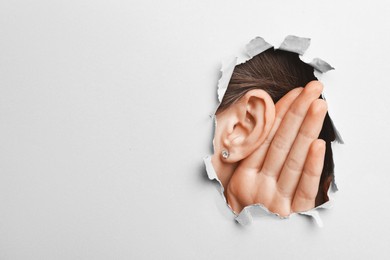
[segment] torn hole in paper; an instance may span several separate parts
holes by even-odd
[[[234,57],[222,65],[222,75],[218,83],[218,98],[220,102],[214,117],[215,123],[214,154],[203,158],[209,178],[218,181],[221,193],[227,204],[234,214],[236,221],[242,224],[249,224],[254,216],[270,215],[286,218],[295,213],[311,216],[320,227],[322,223],[318,209],[331,207],[333,194],[337,189],[334,176],[334,166],[331,143],[335,141],[344,143],[324,105],[325,101],[315,100],[319,97],[324,99],[313,71],[324,73],[335,68],[317,57],[309,63],[302,62],[301,57],[310,46],[310,39],[288,35],[277,50],[261,37],[256,37],[246,45],[244,57]],[[310,89],[316,96],[309,102],[309,106],[300,109],[306,112],[305,117],[299,122],[292,123],[287,121],[289,107],[299,95],[302,100],[310,95],[303,91],[298,94],[296,87],[305,86],[305,90]],[[278,144],[273,137],[281,135],[283,127],[297,132],[295,139],[291,139],[289,144]],[[299,138],[301,128],[325,141],[314,139],[310,141]],[[284,148],[285,153],[278,154],[272,151],[273,147]],[[314,122],[318,129],[308,127],[310,122]],[[312,172],[316,177],[310,176],[307,172]],[[281,120],[277,119],[285,112]],[[297,176],[292,178],[294,170]],[[318,115],[311,111],[318,111]],[[311,181],[316,178],[317,183]]]

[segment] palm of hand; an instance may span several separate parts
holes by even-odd
[[[294,212],[306,211],[314,207],[324,161],[325,147],[325,142],[318,138],[327,109],[326,102],[318,98],[322,90],[322,85],[318,82],[311,82],[304,89],[298,88],[291,91],[276,104],[276,118],[272,130],[264,143],[252,154],[240,162],[229,182],[226,191],[227,200],[235,212],[240,212],[244,206],[255,204],[262,204],[269,210],[282,216],[287,216]]]

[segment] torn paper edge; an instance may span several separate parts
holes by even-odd
[[[237,57],[235,57],[230,60],[225,61],[222,63],[221,70],[222,74],[221,77],[218,82],[218,89],[217,87],[218,99],[220,103],[227,89],[228,85],[233,73],[234,69],[237,64]]]
[[[238,214],[234,211],[228,203],[226,198],[224,195],[224,188],[216,173],[211,161],[211,155],[210,155],[203,158],[206,169],[207,174],[209,179],[213,181],[217,181],[220,195],[223,197],[224,201],[227,206],[235,216],[235,220],[242,225],[247,225],[253,222],[253,217],[271,216],[276,217],[280,219],[287,219],[296,214],[309,216],[313,218],[315,222],[319,227],[323,227],[323,223],[318,211],[318,209],[329,209],[333,207],[334,195],[338,191],[335,181],[333,181],[327,193],[329,198],[328,201],[314,208],[307,211],[294,213],[290,214],[289,216],[283,217],[276,213],[271,212],[264,205],[260,204],[254,204],[246,206],[242,211]]]
[[[315,222],[319,227],[323,227],[323,223],[319,213],[319,209],[329,209],[333,207],[334,195],[338,190],[335,179],[335,174],[332,182],[327,192],[329,200],[326,202],[308,211],[293,213],[286,217],[283,217],[276,213],[270,212],[263,204],[255,204],[246,206],[238,215],[230,206],[224,194],[224,188],[216,173],[211,161],[212,154],[203,158],[205,164],[207,175],[210,180],[217,180],[219,187],[219,191],[227,205],[235,216],[235,220],[242,225],[246,225],[252,223],[254,215],[256,217],[268,215],[275,216],[281,219],[287,219],[294,214],[309,216],[313,218]],[[222,63],[221,70],[222,74],[218,82],[217,89],[219,103],[221,102],[226,91],[233,73],[235,66],[245,62],[274,46],[266,41],[261,37],[254,37],[245,47],[244,55],[238,55]],[[290,35],[288,35],[277,49],[293,52],[298,54],[301,61],[312,66],[316,71],[322,74],[334,69],[329,63],[319,58],[315,58],[310,62],[305,62],[302,58],[302,56],[310,46],[311,39]],[[332,119],[331,122],[336,135],[335,141],[340,144],[344,144],[344,142]],[[215,111],[212,117],[216,126],[217,120],[216,122]],[[213,148],[214,146],[214,138],[213,140]]]
[[[298,53],[299,55],[303,55],[308,48],[309,48],[311,40],[310,38],[306,38],[294,36],[292,35],[288,35],[281,44],[279,48],[279,49],[291,52]]]
[[[255,56],[275,46],[267,42],[261,37],[255,37],[246,45],[244,50],[244,54],[237,55],[223,62],[221,68],[222,75],[217,84],[218,101],[221,102],[224,95],[227,89],[231,77],[234,70],[235,66],[246,62]],[[319,58],[315,58],[311,61],[307,62],[303,59],[303,55],[310,45],[311,40],[308,38],[299,37],[291,35],[288,35],[283,41],[280,45],[279,49],[292,52],[299,54],[301,61],[311,66],[320,73],[326,73],[326,72],[335,69],[330,64],[323,60]]]

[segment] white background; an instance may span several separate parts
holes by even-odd
[[[390,108],[389,104],[390,42],[390,5],[384,1],[184,1],[104,1],[68,0],[4,1],[0,2],[0,259],[312,259],[388,259],[390,234],[389,214],[390,180]],[[330,114],[347,144],[335,147],[336,177],[340,190],[337,194],[334,209],[320,213],[325,226],[319,229],[311,219],[297,216],[285,221],[266,218],[256,219],[251,225],[243,227],[235,223],[213,183],[206,179],[202,158],[211,153],[212,123],[210,117],[217,105],[216,88],[221,60],[241,51],[245,44],[257,35],[272,43],[279,43],[289,34],[312,38],[312,44],[306,55],[324,59],[337,69],[325,75],[325,94],[329,104]]]

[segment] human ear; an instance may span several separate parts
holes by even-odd
[[[275,117],[275,106],[272,99],[266,91],[259,89],[249,90],[238,102],[231,105],[229,108],[217,115],[217,124],[218,132],[220,132],[220,146],[221,151],[226,150],[229,154],[227,158],[222,156],[224,161],[233,163],[242,160],[252,153],[264,142],[272,127]]]

